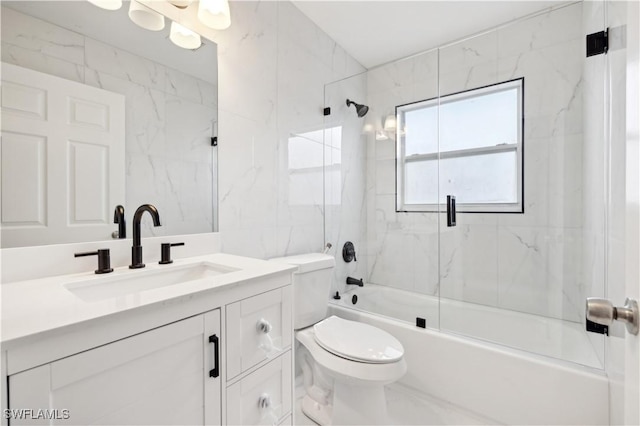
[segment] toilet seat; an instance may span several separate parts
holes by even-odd
[[[331,376],[345,383],[352,383],[356,384],[369,383],[374,383],[385,384],[392,383],[397,380],[405,374],[407,369],[405,360],[402,357],[399,361],[388,363],[366,363],[348,359],[330,352],[319,345],[316,340],[314,334],[314,327],[309,327],[305,329],[297,331],[295,335],[297,340],[309,351],[315,362],[324,367]]]
[[[363,363],[380,364],[394,363],[400,360],[405,352],[401,343],[394,337],[385,331],[364,323],[346,320],[336,316],[332,316],[314,325],[315,340],[324,349],[343,358]]]

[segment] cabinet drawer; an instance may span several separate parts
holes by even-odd
[[[259,363],[271,357],[276,356],[291,345],[292,333],[291,286],[286,287],[268,292],[227,305],[226,312],[227,346],[227,378],[231,379]]]
[[[292,391],[291,392],[292,381],[291,350],[287,352],[227,388],[227,423],[240,425],[277,424],[291,411]]]

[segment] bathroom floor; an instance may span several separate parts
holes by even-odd
[[[481,417],[465,411],[458,407],[448,403],[419,393],[398,383],[386,386],[386,391],[390,423],[394,425],[496,425],[496,421]],[[304,392],[301,382],[296,380],[296,401],[294,421],[295,425],[312,426],[317,425],[301,412],[301,403]]]

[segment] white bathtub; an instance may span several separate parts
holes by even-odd
[[[583,324],[487,306],[424,295],[379,285],[369,284],[361,288],[353,288],[342,294],[342,300],[333,302],[347,307],[405,321],[411,324],[416,324],[416,317],[425,318],[427,327],[451,332],[545,356],[556,358],[598,369],[603,369],[602,355],[604,344],[602,336],[590,336],[585,332]],[[357,295],[357,302],[352,304],[352,295]]]
[[[435,330],[415,327],[415,316],[425,317],[429,320],[427,326],[438,326],[438,299],[381,286],[367,285],[343,294],[343,298],[330,304],[330,313],[345,318],[372,324],[391,333],[404,344],[408,371],[400,383],[501,423],[510,424],[608,424],[608,381],[603,371],[548,357],[568,358],[567,354],[586,365],[592,359],[593,348],[579,326],[564,321],[548,320],[536,316],[443,299],[440,303],[441,324],[448,328],[483,339],[492,340],[499,335],[502,343],[522,349],[518,350],[495,344]],[[534,347],[546,356],[525,352]],[[352,306],[351,297],[354,293],[358,295],[358,302]]]

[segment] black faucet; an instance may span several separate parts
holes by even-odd
[[[141,219],[144,212],[149,212],[152,217],[154,226],[161,226],[158,210],[153,205],[147,204],[142,204],[136,211],[133,217],[133,235],[132,258],[132,262],[129,268],[132,269],[142,268],[146,266],[142,261],[143,259],[141,241]]]
[[[114,216],[114,223],[118,224],[118,239],[126,239],[126,230],[125,211],[123,205],[119,205],[115,207]]]
[[[358,279],[350,277],[347,277],[346,282],[347,285],[356,285],[360,287],[363,287],[363,279]]]

